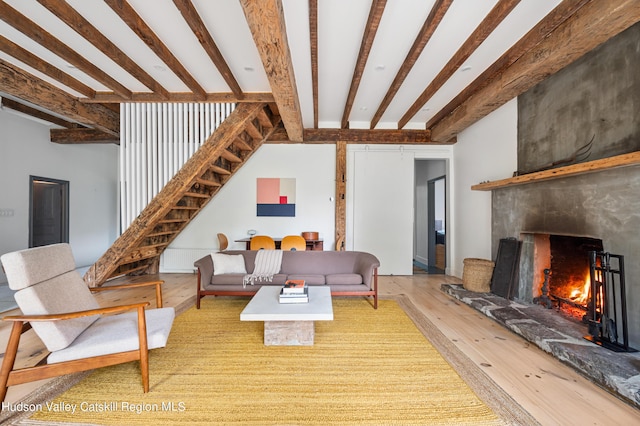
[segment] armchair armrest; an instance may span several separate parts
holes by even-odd
[[[56,321],[95,315],[106,314],[112,314],[137,309],[143,308],[150,305],[149,301],[140,303],[108,307],[82,311],[55,314],[39,315],[16,315],[6,316],[1,319],[4,321],[25,322],[48,321]]]
[[[162,289],[161,287],[164,282],[163,280],[159,280],[155,281],[132,283],[117,285],[113,285],[100,287],[88,287],[92,293],[96,293],[104,291],[111,290],[127,289],[143,287],[150,286],[154,285],[156,292],[156,305],[159,309],[163,307],[162,293]]]

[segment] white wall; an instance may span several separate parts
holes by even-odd
[[[448,263],[448,273],[461,278],[464,258],[476,258],[491,259],[491,191],[472,191],[470,187],[481,182],[509,178],[517,168],[517,100],[514,99],[459,134],[454,149],[454,162],[455,166],[453,194],[456,208],[454,213],[455,225],[454,243],[455,249]]]
[[[334,144],[264,144],[248,161],[222,188],[214,198],[171,244],[169,248],[190,249],[199,249],[204,248],[217,250],[218,244],[216,236],[219,231],[226,234],[230,242],[229,249],[244,249],[244,243],[235,243],[234,240],[247,237],[247,230],[253,229],[262,234],[280,237],[290,234],[299,234],[306,231],[317,231],[323,240],[324,250],[332,250],[335,243],[335,157],[336,153]],[[257,217],[256,212],[256,179],[265,177],[296,178],[296,217]]]
[[[29,175],[69,181],[70,225],[69,236],[78,267],[88,266],[94,263],[115,240],[117,227],[117,187],[118,147],[112,144],[102,145],[63,145],[51,143],[49,135],[50,127],[0,109],[0,205],[0,209],[13,209],[13,216],[0,216],[0,254],[28,248],[29,232]],[[0,271],[0,282],[6,282],[5,275]]]

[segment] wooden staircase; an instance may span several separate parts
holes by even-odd
[[[138,216],[127,229],[84,275],[85,282],[92,287],[100,286],[108,279],[127,274],[158,273],[160,255],[187,225],[215,195],[218,191],[275,130],[281,120],[275,104],[251,103],[241,103],[224,121]]]

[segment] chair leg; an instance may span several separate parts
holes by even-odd
[[[9,376],[14,366],[19,344],[19,342],[24,323],[20,321],[15,321],[13,325],[0,371],[0,403],[4,402],[8,389],[7,383],[8,385]]]
[[[138,307],[138,324],[140,365],[143,390],[145,394],[149,391],[149,355],[147,339],[146,320],[144,307]]]

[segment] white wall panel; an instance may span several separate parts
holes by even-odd
[[[130,103],[121,105],[121,141],[120,145],[121,177],[121,232],[125,230],[138,215],[207,139],[217,127],[235,108],[235,104],[182,104]]]

